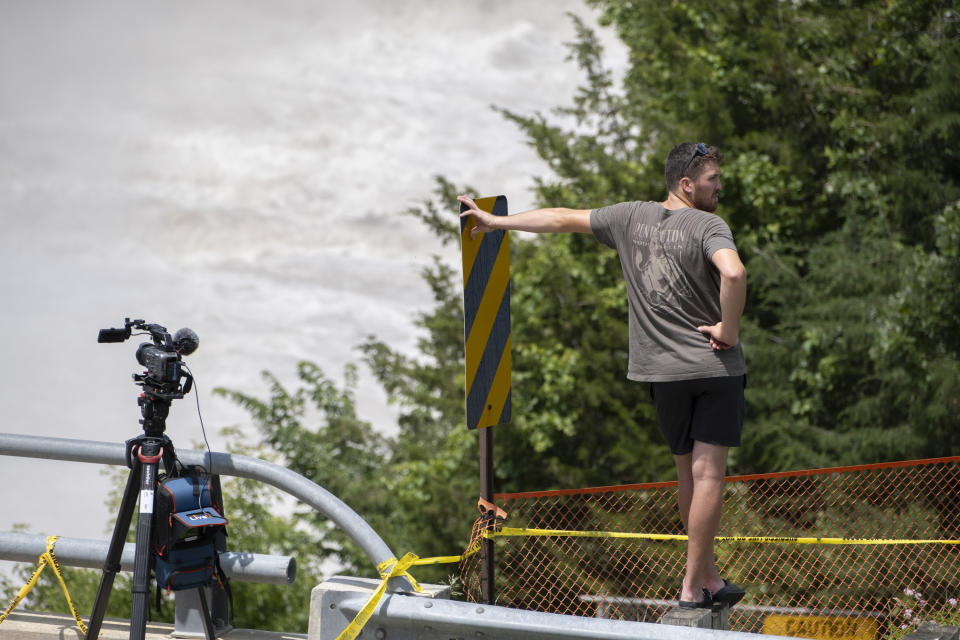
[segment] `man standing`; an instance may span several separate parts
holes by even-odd
[[[688,535],[686,567],[679,598],[681,608],[708,607],[715,601],[733,605],[743,597],[745,591],[722,578],[716,566],[713,547],[720,520],[728,447],[739,446],[744,414],[745,363],[739,340],[739,326],[746,295],[746,273],[729,228],[714,212],[719,204],[721,151],[703,143],[681,143],[669,152],[665,173],[668,196],[664,202],[630,202],[589,210],[554,208],[540,209],[509,216],[495,216],[478,209],[470,197],[458,197],[468,208],[461,216],[473,216],[477,224],[471,234],[503,229],[533,232],[587,232],[618,252],[627,288],[630,341],[628,379],[649,383],[659,422],[677,466],[679,513]]]

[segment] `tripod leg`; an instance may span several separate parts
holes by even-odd
[[[207,599],[207,589],[201,586],[198,590],[198,594],[202,616],[203,623],[207,640],[215,640],[215,629]]]
[[[129,475],[103,570],[101,579],[88,625],[87,640],[94,640],[98,638],[115,577],[121,566],[121,559],[125,541],[137,499],[137,494],[140,484],[140,468],[138,463],[134,463]]]
[[[139,510],[136,533],[136,549],[132,590],[132,604],[129,640],[144,640],[149,596],[150,561],[152,556],[151,541],[158,462],[162,457],[162,448],[159,441],[151,439],[145,439],[136,456],[141,466],[141,476]]]

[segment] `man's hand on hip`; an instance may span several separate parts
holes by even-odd
[[[701,325],[697,329],[706,336],[709,337],[712,348],[716,350],[726,350],[735,346],[738,342],[738,338],[737,334],[729,335],[724,334],[723,323],[720,322],[714,325]]]

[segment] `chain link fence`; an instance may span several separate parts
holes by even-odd
[[[815,637],[899,638],[926,618],[960,624],[960,543],[960,456],[946,458],[733,477],[726,480],[723,519],[716,550],[722,575],[747,589],[747,597],[730,612],[732,630]],[[684,534],[676,507],[676,481],[574,490],[498,494],[495,502],[509,513],[505,521],[492,525],[484,518],[475,523],[471,545],[487,531],[495,542],[495,584],[497,604],[531,610],[654,622],[676,603],[685,562],[685,540],[659,539],[655,536]],[[461,581],[468,599],[480,601],[479,553],[461,562]],[[627,538],[609,537],[610,532],[651,535]],[[515,528],[538,530],[520,534]],[[865,544],[863,539],[885,541]]]

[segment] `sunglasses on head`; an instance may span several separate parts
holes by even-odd
[[[695,145],[693,152],[690,157],[686,162],[681,173],[681,176],[687,176],[687,170],[694,159],[700,156],[704,156],[708,154],[708,149],[705,143],[700,142]]]

